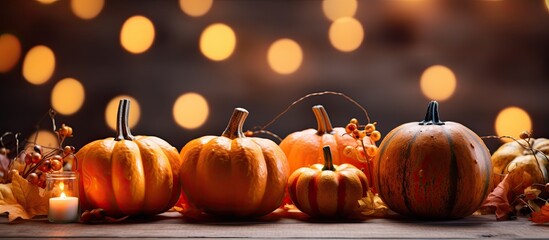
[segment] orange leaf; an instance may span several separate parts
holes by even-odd
[[[541,207],[541,211],[539,212],[534,212],[532,213],[532,217],[528,220],[530,220],[535,223],[541,224],[549,222],[549,203],[546,203],[545,205]]]
[[[17,174],[13,176],[12,183],[8,184],[0,184],[0,213],[8,212],[10,222],[18,218],[26,219],[30,219],[35,216],[40,215],[47,215],[48,209],[48,199],[45,195],[45,190],[37,186],[30,183]]]
[[[489,195],[481,207],[481,211],[495,212],[497,220],[508,220],[511,209],[508,199],[508,197],[510,190],[510,186],[509,175],[506,175],[505,177],[498,185]]]

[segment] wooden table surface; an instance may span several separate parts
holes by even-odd
[[[497,222],[493,215],[477,216],[471,216],[460,220],[444,221],[420,221],[392,215],[388,218],[380,218],[342,222],[313,221],[301,213],[283,213],[279,211],[254,221],[231,221],[209,218],[198,220],[194,218],[185,218],[176,212],[168,212],[149,218],[128,219],[122,222],[103,224],[84,224],[80,223],[60,224],[49,223],[47,219],[17,220],[12,223],[7,223],[7,217],[0,217],[0,237],[15,238],[170,238],[298,238],[324,239],[383,238],[418,238],[422,239],[431,238],[492,238],[496,239],[505,238],[534,238],[549,239],[549,225],[537,225],[532,223],[525,218],[519,218],[518,220]]]

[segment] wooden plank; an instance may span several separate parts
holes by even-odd
[[[128,238],[311,238],[320,239],[387,238],[438,238],[545,238],[549,238],[549,225],[535,225],[523,218],[514,221],[496,222],[493,216],[471,216],[463,219],[450,221],[420,221],[394,216],[392,218],[372,219],[354,222],[330,222],[314,221],[303,216],[284,218],[276,214],[254,221],[223,221],[218,219],[196,220],[183,218],[179,213],[168,212],[148,219],[129,219],[120,223],[102,224],[82,224],[78,223],[64,224],[57,224],[49,223],[46,219],[26,221],[20,220],[10,224],[4,223],[0,224],[1,237],[18,238],[115,238],[123,237]]]

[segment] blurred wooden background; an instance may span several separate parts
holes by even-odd
[[[90,19],[82,19],[73,12],[70,1],[62,0],[49,4],[27,0],[23,1],[0,1],[0,34],[10,34],[19,40],[21,52],[14,66],[0,73],[0,134],[7,131],[22,132],[26,137],[35,131],[35,126],[51,106],[52,91],[58,82],[69,77],[77,79],[84,87],[85,99],[76,112],[68,115],[58,114],[57,123],[66,123],[74,127],[75,137],[66,142],[79,148],[89,141],[115,135],[105,121],[106,105],[117,95],[130,95],[140,104],[140,118],[133,130],[134,134],[159,136],[179,149],[188,141],[199,136],[222,133],[234,107],[243,107],[251,111],[244,128],[265,124],[293,101],[308,93],[327,90],[342,92],[355,99],[369,111],[372,121],[378,122],[378,128],[384,135],[399,124],[423,119],[429,98],[421,92],[420,79],[426,69],[434,65],[443,65],[452,71],[456,79],[456,89],[449,98],[441,101],[441,118],[462,123],[481,135],[495,135],[494,123],[499,112],[507,107],[516,106],[527,112],[531,119],[535,137],[549,137],[547,98],[549,87],[549,12],[546,0],[515,1],[462,0],[442,1],[426,0],[356,1],[356,12],[352,15],[362,26],[364,37],[357,49],[349,52],[338,51],[330,42],[328,34],[332,21],[326,17],[322,7],[323,1],[255,0],[214,0],[210,9],[203,16],[193,17],[183,12],[178,1],[105,1],[98,14]],[[316,126],[311,108],[315,104],[324,104],[335,126],[344,126],[352,116],[366,121],[360,110],[342,98],[330,95],[307,100],[297,105],[269,129],[283,137],[292,132]],[[237,37],[234,52],[224,61],[209,60],[199,49],[200,35],[211,23],[222,23],[231,27]],[[120,33],[125,20],[136,15],[146,16],[154,25],[155,32],[153,45],[141,54],[128,53],[120,44]],[[28,51],[36,45],[45,45],[55,53],[55,70],[45,83],[38,85],[29,83],[22,74],[24,58]],[[208,103],[208,114],[204,123],[193,129],[183,128],[174,121],[173,107],[177,97],[190,92],[200,94]],[[303,57],[298,69],[290,74],[280,74],[272,70],[267,61],[267,52],[272,42],[282,38],[293,39],[301,48]],[[501,143],[495,140],[487,140],[492,151]],[[46,118],[40,126],[48,129],[50,124]]]

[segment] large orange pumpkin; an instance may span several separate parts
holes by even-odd
[[[392,130],[385,138],[380,145],[378,154],[375,159],[374,180],[378,193],[385,203],[394,211],[401,214],[420,218],[441,219],[451,219],[460,218],[470,215],[480,207],[489,192],[491,183],[492,168],[489,151],[479,137],[472,131],[459,123],[440,121],[438,113],[438,103],[434,101],[429,104],[425,121],[406,123]]]
[[[280,144],[281,148],[287,156],[290,167],[290,172],[293,172],[299,168],[303,167],[307,167],[314,164],[323,162],[323,146],[329,146],[332,150],[333,163],[339,165],[339,164],[348,163],[353,165],[360,169],[366,169],[369,167],[367,162],[360,161],[356,156],[345,154],[345,148],[349,146],[355,147],[359,145],[356,139],[346,133],[345,128],[339,127],[333,128],[331,122],[325,109],[322,105],[317,105],[312,108],[318,125],[318,129],[308,129],[289,134]],[[375,146],[375,143],[368,137],[364,137],[364,144]]]
[[[368,186],[368,181],[366,175],[360,170],[350,164],[334,165],[329,145],[323,148],[324,158],[324,164],[316,164],[306,167],[301,168],[292,173],[288,181],[288,191],[291,199],[297,208],[308,215],[316,217],[347,217],[356,211],[359,207],[359,200],[367,196]]]
[[[181,190],[179,177],[181,161],[177,150],[162,139],[151,136],[132,136],[128,124],[129,106],[131,101],[124,99],[120,101],[117,119],[117,137],[94,141],[86,145],[77,152],[76,156],[78,160],[78,171],[82,179],[80,183],[80,198],[83,209],[102,208],[111,216],[135,215],[152,215],[164,212],[170,208],[177,202]]]
[[[280,206],[289,174],[288,164],[284,154],[277,144],[268,139],[252,137],[245,137],[242,128],[248,113],[245,109],[236,108],[227,127],[221,136],[205,136],[191,141],[184,146],[180,154],[183,161],[181,171],[183,190],[193,206],[210,214],[239,217],[253,217],[265,215],[273,211]]]

